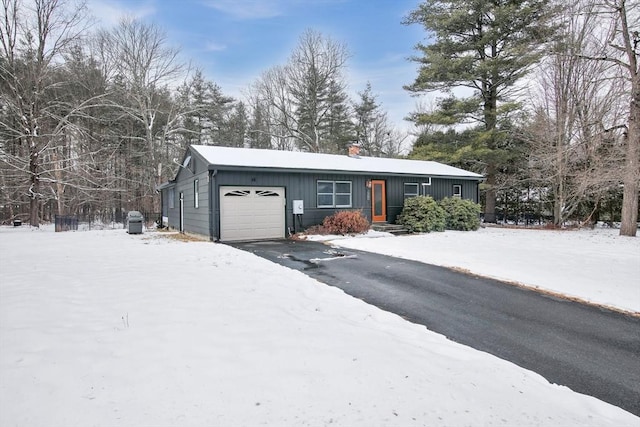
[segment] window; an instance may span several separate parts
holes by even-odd
[[[332,208],[334,207],[347,208],[352,206],[352,185],[351,181],[323,181],[319,180],[317,183],[317,207],[322,208]]]
[[[462,194],[461,185],[453,185],[453,197],[460,198],[462,197]]]
[[[404,186],[404,196],[405,200],[407,198],[414,197],[419,195],[419,188],[418,183],[405,183]]]
[[[169,209],[173,209],[175,206],[175,188],[170,188],[168,191],[168,207]]]
[[[234,190],[227,192],[223,195],[226,197],[239,197],[250,196],[250,191],[248,190]]]
[[[351,192],[351,182],[344,182],[337,181],[335,184],[335,207],[352,207]]]
[[[198,208],[199,206],[199,181],[200,180],[196,179],[194,181],[194,208]]]

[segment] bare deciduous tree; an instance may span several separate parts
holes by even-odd
[[[626,95],[628,106],[625,140],[626,145],[625,156],[625,163],[621,179],[624,187],[623,191],[622,218],[620,234],[626,236],[636,236],[638,219],[638,201],[640,186],[640,29],[637,25],[640,21],[640,3],[636,0],[599,0],[593,12],[605,20],[605,30],[600,39],[600,52],[594,55],[590,52],[584,52],[581,57],[588,60],[606,62],[619,68],[619,76],[625,83],[627,88]]]
[[[159,211],[159,202],[154,195],[154,188],[162,181],[162,162],[159,156],[166,143],[166,138],[173,132],[177,132],[181,125],[183,111],[177,111],[174,104],[170,102],[169,87],[183,77],[187,67],[178,58],[179,50],[168,46],[165,33],[158,26],[144,23],[138,20],[125,18],[113,30],[101,32],[98,37],[98,43],[103,53],[103,61],[106,73],[115,84],[115,88],[120,90],[117,107],[144,129],[141,136],[129,135],[142,143],[145,151],[145,170],[154,172],[142,177],[141,190],[145,192],[142,197],[147,198],[155,211]]]
[[[276,142],[276,146],[288,147],[293,139],[301,149],[313,152],[333,152],[339,145],[338,141],[342,135],[335,135],[336,129],[328,124],[336,107],[336,100],[345,97],[339,96],[345,92],[345,82],[343,73],[349,55],[345,46],[326,37],[317,32],[309,30],[304,33],[285,66],[277,66],[265,72],[258,81],[253,84],[250,105],[262,105],[268,115],[269,131]]]
[[[4,176],[3,180],[12,186],[16,196],[28,195],[30,224],[38,227],[40,219],[39,211],[42,206],[42,201],[57,197],[55,188],[61,189],[60,159],[56,157],[61,144],[76,131],[72,118],[82,114],[92,100],[67,98],[60,99],[59,94],[62,88],[69,86],[72,82],[65,80],[58,71],[62,68],[64,54],[70,51],[71,47],[79,42],[87,24],[85,4],[63,0],[34,0],[27,2],[15,0],[2,0],[0,14],[0,70],[1,78],[0,103],[4,109],[0,124],[0,160],[3,164],[3,171],[10,173],[10,177]],[[54,194],[47,194],[50,189]]]
[[[567,5],[561,18],[562,38],[553,45],[553,51],[543,62],[537,75],[536,93],[540,95],[533,100],[534,118],[529,130],[529,163],[532,183],[548,190],[552,199],[554,224],[558,226],[571,216],[588,197],[594,198],[597,206],[597,201],[618,184],[616,173],[620,168],[619,132],[614,127],[619,117],[622,89],[611,66],[604,62],[586,61],[579,56],[581,52],[589,51],[593,52],[601,47],[595,44],[601,24],[594,12],[595,4],[590,0],[580,0]]]

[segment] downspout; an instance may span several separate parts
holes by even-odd
[[[215,190],[215,177],[218,172],[216,168],[215,170],[209,172],[209,227],[210,241],[217,241],[216,237],[214,234],[214,204],[217,200],[214,198]]]
[[[157,228],[161,229],[163,228],[164,206],[164,199],[163,195],[164,191],[162,190],[160,190],[160,207],[161,205],[160,213],[160,217],[159,219]]]

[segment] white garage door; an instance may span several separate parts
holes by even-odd
[[[283,187],[254,187],[226,186],[220,188],[220,221],[221,233],[220,240],[225,241],[263,239],[283,238],[285,231],[285,192]]]

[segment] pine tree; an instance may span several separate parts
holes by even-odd
[[[438,114],[425,119],[434,123],[452,126],[466,122],[481,123],[483,132],[478,135],[478,143],[482,145],[483,156],[479,160],[485,164],[486,188],[485,221],[495,223],[496,179],[501,160],[507,157],[499,150],[499,119],[513,109],[507,104],[515,86],[542,56],[545,43],[553,36],[555,30],[551,23],[554,11],[549,0],[514,1],[510,0],[426,0],[406,18],[405,24],[421,24],[433,42],[429,44],[418,44],[417,49],[421,55],[412,59],[420,65],[419,73],[414,83],[404,88],[414,93],[437,91],[449,93],[455,88],[465,87],[471,95],[461,98],[451,96],[440,102]]]
[[[296,149],[313,152],[334,152],[348,133],[337,129],[345,126],[344,117],[348,108],[343,72],[346,65],[348,54],[345,46],[317,32],[308,30],[301,36],[286,65],[274,67],[268,70],[252,85],[251,104],[253,108],[259,105],[261,115],[268,125],[266,129],[271,137],[273,147],[279,149]]]
[[[331,152],[341,154],[347,153],[348,145],[354,141],[355,137],[351,120],[351,113],[348,102],[348,97],[343,86],[335,81],[332,81],[329,86],[327,117],[325,121],[324,127],[326,131],[327,147],[326,152]]]
[[[244,102],[235,102],[233,105],[224,124],[224,137],[225,145],[235,147],[244,147],[247,136],[248,121]]]
[[[356,135],[357,142],[361,145],[361,152],[366,155],[376,157],[389,157],[398,154],[390,147],[395,145],[393,139],[398,137],[388,124],[388,120],[387,113],[382,108],[372,90],[371,84],[368,82],[364,91],[358,93],[360,99],[353,104]]]
[[[271,137],[269,129],[268,116],[266,109],[260,102],[255,102],[251,109],[251,120],[250,120],[248,133],[249,145],[252,148],[269,149],[273,148],[271,142]]]

